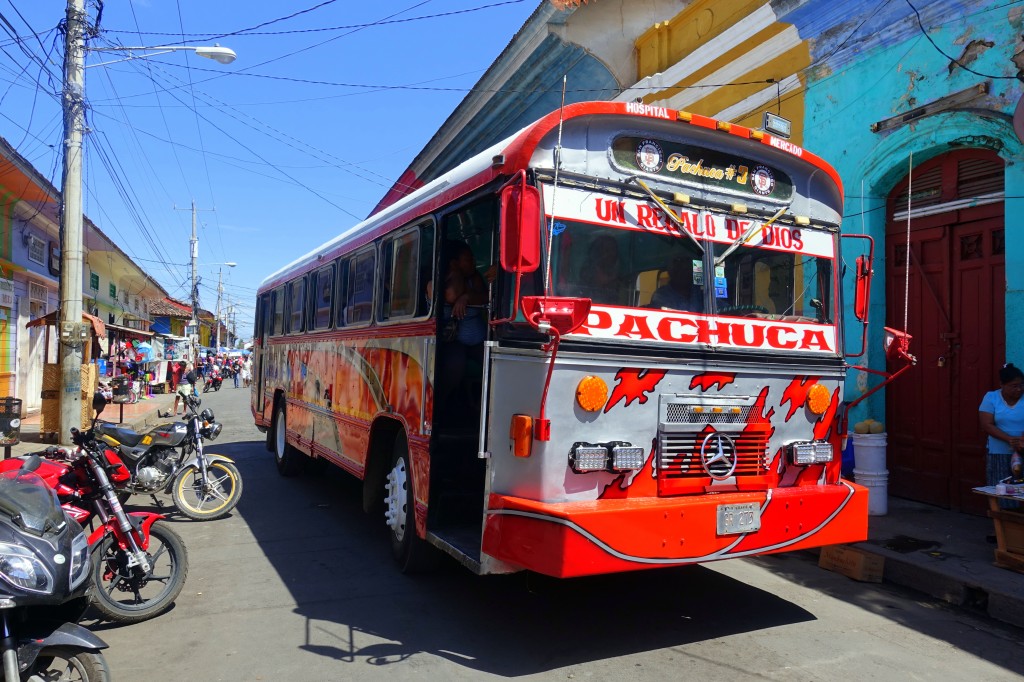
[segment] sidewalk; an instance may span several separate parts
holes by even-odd
[[[865,552],[885,558],[883,580],[916,590],[955,605],[985,611],[990,617],[1018,627],[1024,627],[1024,574],[994,566],[994,546],[985,539],[995,531],[992,519],[948,510],[890,496],[887,515],[869,517],[868,541],[851,545]]]
[[[991,617],[1018,627],[1024,627],[1024,575],[993,565],[995,545],[987,542],[986,537],[994,532],[992,519],[947,510],[889,496],[887,515],[869,517],[869,539],[852,546],[885,559],[884,580],[922,592],[955,605],[984,611]],[[158,418],[157,411],[166,412],[173,406],[174,394],[164,394],[124,406],[124,425],[138,431],[169,420]],[[41,442],[38,431],[39,415],[23,419],[22,442],[11,448],[15,456],[40,450],[51,442]],[[118,423],[121,405],[110,404],[101,416],[108,421]]]
[[[100,416],[103,420],[139,431],[168,420],[159,418],[157,412],[169,412],[174,404],[174,394],[157,394],[147,399],[141,399],[135,404],[108,404]],[[50,434],[40,434],[39,430],[41,418],[39,412],[22,417],[21,442],[11,447],[12,456],[35,452],[55,443],[54,435]],[[122,419],[122,407],[123,409],[123,423],[119,423]]]

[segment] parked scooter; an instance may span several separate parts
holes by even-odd
[[[168,490],[176,507],[184,515],[194,520],[213,520],[227,515],[237,504],[242,493],[242,481],[240,473],[231,459],[222,455],[206,454],[203,442],[216,440],[222,429],[222,424],[216,422],[213,411],[208,408],[198,412],[202,400],[195,396],[188,396],[185,400],[185,421],[160,425],[143,434],[105,422],[95,422],[93,431],[107,446],[115,448],[128,474],[127,480],[115,484],[124,501],[124,494],[152,494]]]
[[[89,549],[85,533],[77,522],[65,516],[53,492],[32,469],[40,463],[38,456],[25,461],[13,460],[19,467],[0,474],[0,626],[4,680],[37,680],[78,679],[87,682],[109,681],[110,674],[101,650],[108,647],[101,639],[77,623],[88,606]]]
[[[208,377],[204,381],[202,390],[204,394],[210,391],[210,390],[219,391],[223,382],[223,378],[220,371],[213,369]]]
[[[145,512],[125,513],[117,497],[113,481],[122,482],[130,478],[127,470],[115,452],[97,442],[91,430],[82,432],[72,428],[73,450],[54,447],[48,448],[36,472],[56,492],[64,513],[92,529],[87,541],[92,553],[93,605],[107,620],[122,623],[134,623],[154,617],[169,608],[184,586],[188,569],[187,553],[182,539],[163,519],[163,515]],[[19,459],[0,461],[0,471],[15,469],[21,464]]]

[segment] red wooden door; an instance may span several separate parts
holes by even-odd
[[[914,169],[908,258],[906,229],[907,179],[897,185],[889,199],[886,244],[887,326],[903,329],[905,310],[908,329],[914,338],[911,352],[918,356],[919,364],[885,391],[890,491],[895,495],[954,509],[982,512],[982,504],[969,489],[985,482],[984,438],[978,426],[977,409],[983,393],[996,387],[998,369],[1005,361],[1005,287],[1003,241],[1003,164],[996,154],[982,150],[962,150],[941,156]]]

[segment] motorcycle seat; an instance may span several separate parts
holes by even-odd
[[[112,424],[105,423],[96,425],[97,433],[110,436],[125,446],[132,447],[136,446],[142,439],[145,434],[140,434],[128,428],[120,428]]]

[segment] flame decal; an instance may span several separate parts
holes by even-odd
[[[657,385],[667,375],[667,370],[659,370],[632,368],[622,368],[616,374],[615,378],[617,382],[605,407],[604,413],[609,412],[611,408],[617,404],[619,400],[625,399],[625,406],[629,405],[636,399],[641,405],[648,401],[648,393],[653,392]]]
[[[726,385],[734,382],[736,373],[716,373],[711,372],[707,373],[695,375],[691,381],[689,388],[693,389],[700,386],[701,391],[705,392],[711,389],[711,387],[717,384],[719,392]]]
[[[833,393],[831,401],[829,406],[814,425],[813,430],[814,438],[818,440],[827,440],[830,434],[838,408],[839,402],[839,387]]]
[[[821,377],[815,376],[797,376],[784,391],[782,399],[780,403],[780,408],[785,402],[790,401],[790,407],[787,413],[784,421],[788,422],[793,416],[797,410],[805,405],[807,400],[807,395],[810,389],[817,381]]]

